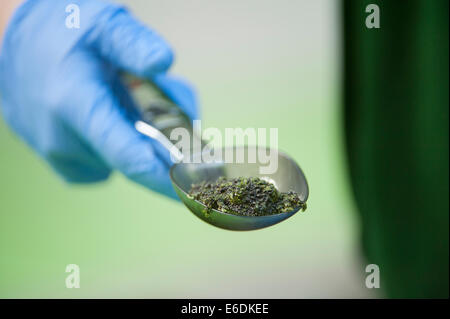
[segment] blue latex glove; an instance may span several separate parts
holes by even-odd
[[[119,70],[125,70],[138,76],[151,79],[193,119],[197,117],[196,98],[190,87],[182,81],[165,74],[173,60],[172,50],[160,36],[131,16],[123,7],[103,1],[92,0],[70,1],[37,0],[24,2],[18,9],[9,24],[0,53],[0,82],[1,106],[5,120],[16,132],[68,182],[93,182],[105,180],[113,170],[118,170],[131,179],[151,189],[176,198],[168,176],[169,163],[155,151],[155,142],[137,132],[130,117],[133,106],[130,96],[118,77]],[[68,14],[65,10],[70,3],[78,4],[80,11],[80,28],[67,28],[65,22]]]

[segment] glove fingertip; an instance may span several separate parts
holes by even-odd
[[[177,77],[170,75],[163,74],[155,76],[152,80],[155,84],[186,113],[191,120],[199,119],[199,104],[196,89],[187,81],[179,77]]]
[[[111,174],[111,170],[106,168],[104,169],[90,169],[89,167],[73,165],[70,167],[64,164],[62,165],[58,163],[50,162],[52,168],[63,181],[69,184],[87,184],[101,182],[107,180]]]
[[[174,61],[175,57],[173,50],[166,44],[161,42],[156,45],[152,49],[148,54],[147,58],[144,61],[144,65],[142,66],[142,70],[136,70],[137,73],[142,72],[141,76],[148,78],[155,74],[160,73],[164,73],[170,68]]]

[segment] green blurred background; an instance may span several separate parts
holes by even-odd
[[[278,127],[280,148],[290,154],[304,170],[310,186],[309,210],[275,226],[254,232],[231,232],[215,228],[197,219],[181,204],[153,193],[128,181],[116,173],[107,183],[85,186],[66,185],[0,121],[0,297],[60,297],[215,298],[219,297],[288,298],[320,297],[347,298],[367,298],[383,296],[383,292],[365,288],[365,261],[360,253],[359,220],[352,196],[345,152],[342,96],[341,3],[333,0],[303,1],[238,1],[177,0],[163,1],[123,1],[137,16],[163,34],[176,50],[177,58],[173,72],[187,77],[198,88],[203,118],[203,128],[210,127]],[[65,266],[74,263],[81,267],[81,289],[65,288]]]

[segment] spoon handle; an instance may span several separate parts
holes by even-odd
[[[135,76],[126,73],[122,75],[122,79],[129,88],[138,111],[140,120],[136,121],[135,126],[139,132],[156,140],[178,160],[182,160],[182,153],[175,146],[170,139],[171,132],[176,128],[185,128],[193,139],[190,145],[194,145],[194,139],[202,145],[204,144],[198,135],[193,131],[193,127],[187,115],[171,100],[154,84],[150,81],[145,79],[141,79]]]

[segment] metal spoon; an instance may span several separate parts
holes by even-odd
[[[192,184],[204,181],[214,182],[220,175],[227,178],[244,177],[258,177],[273,183],[278,190],[284,192],[292,190],[298,194],[302,202],[306,203],[309,193],[307,181],[302,171],[292,158],[277,150],[266,149],[267,152],[275,152],[278,162],[278,168],[274,174],[260,174],[260,167],[266,165],[257,159],[255,163],[185,163],[181,162],[173,165],[170,170],[170,177],[175,190],[180,199],[191,211],[196,216],[208,223],[221,228],[231,230],[252,230],[264,228],[278,223],[294,215],[301,207],[296,208],[289,212],[273,215],[250,217],[252,216],[240,216],[226,213],[213,209],[209,209],[201,203],[188,195]],[[168,137],[172,129],[183,126],[191,131],[193,138],[198,138],[193,131],[188,117],[154,85],[150,82],[127,75],[124,79],[132,89],[133,98],[140,113],[141,120],[136,121],[135,126],[139,132],[159,142],[162,147],[170,152],[174,158],[179,161],[183,160],[183,155],[173,144]],[[251,147],[245,146],[237,146],[232,148],[234,153],[241,152],[246,155]],[[230,150],[230,148],[223,148],[222,154]]]

